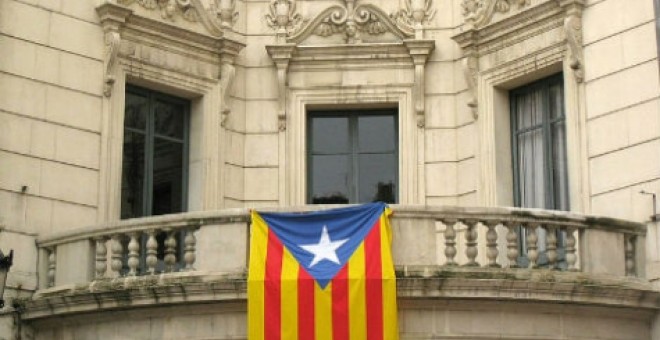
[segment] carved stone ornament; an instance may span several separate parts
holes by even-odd
[[[465,58],[462,63],[463,70],[466,81],[468,87],[468,91],[470,98],[467,105],[471,109],[474,119],[478,119],[478,102],[477,98],[478,94],[478,86],[477,84],[479,72],[478,65],[478,59],[473,53],[469,53]]]
[[[229,104],[230,95],[233,85],[236,73],[235,65],[233,65],[233,61],[223,61],[221,68],[221,75],[220,86],[222,93],[221,118],[221,126],[226,128],[227,121],[229,116],[231,112]]]
[[[277,71],[278,101],[278,127],[280,131],[286,131],[286,114],[287,84],[288,69],[289,63],[292,57],[295,46],[294,44],[282,44],[280,45],[272,45],[266,46],[268,54],[270,55],[276,66]]]
[[[568,60],[569,66],[573,71],[575,78],[578,83],[582,83],[584,79],[584,63],[582,37],[582,23],[580,11],[572,11],[566,16],[564,27],[566,36]]]
[[[115,82],[114,69],[116,65],[116,61],[119,50],[121,39],[119,32],[110,30],[105,33],[105,45],[104,68],[104,83],[103,92],[106,97],[110,97],[112,93],[112,89]]]
[[[343,34],[346,43],[361,43],[361,34],[378,35],[386,33],[391,33],[401,40],[414,36],[415,32],[412,27],[399,20],[394,20],[381,9],[371,4],[356,4],[357,0],[342,0],[344,5],[334,5],[327,8],[298,30],[288,35],[287,42],[298,43],[303,41],[311,35],[316,35],[324,37],[330,36],[336,34]]]
[[[230,27],[234,24],[238,14],[235,10],[235,0],[214,0],[210,8],[204,7],[200,0],[116,0],[117,3],[124,6],[129,6],[135,3],[139,4],[143,8],[149,10],[160,10],[162,18],[171,21],[175,21],[178,16],[189,22],[200,22],[212,36],[222,36],[223,32],[223,28]]]
[[[296,0],[272,0],[269,7],[269,13],[266,14],[266,18],[267,24],[277,32],[278,42],[285,42],[286,36],[299,29],[305,22],[301,14],[296,12]]]
[[[423,39],[423,25],[428,24],[433,18],[435,16],[436,10],[433,6],[433,0],[405,0],[405,8],[391,14],[392,19],[396,20],[400,26],[411,27],[415,30],[415,39]]]
[[[492,19],[495,12],[505,13],[509,12],[514,4],[519,10],[531,4],[531,0],[463,0],[461,4],[463,11],[463,15],[465,18],[466,24],[470,24],[476,27],[482,26],[488,24]]]

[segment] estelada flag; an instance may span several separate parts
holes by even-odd
[[[328,339],[347,340],[398,339],[396,296],[396,282],[391,253],[391,228],[389,222],[390,209],[383,203],[373,203],[357,206],[307,213],[264,213],[252,212],[252,223],[248,283],[248,338],[252,340],[287,339],[320,340]]]

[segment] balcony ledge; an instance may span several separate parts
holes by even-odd
[[[471,300],[606,306],[652,310],[660,310],[660,292],[654,291],[648,283],[641,279],[545,270],[530,271],[525,269],[456,268],[438,267],[409,267],[397,269],[397,287],[400,307],[404,307],[425,301]],[[178,273],[99,280],[87,284],[69,285],[40,290],[25,305],[24,320],[32,320],[81,313],[100,312],[164,306],[185,306],[193,304],[224,303],[230,305],[245,304],[247,284],[244,274],[219,274],[194,271]]]

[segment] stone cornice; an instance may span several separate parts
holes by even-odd
[[[660,293],[653,290],[648,283],[633,279],[622,279],[578,273],[562,273],[550,271],[532,271],[517,269],[443,268],[427,267],[397,268],[397,294],[400,302],[420,300],[428,301],[447,300],[512,301],[516,302],[585,305],[638,309],[655,311],[660,309]],[[24,320],[34,320],[77,313],[122,310],[145,307],[158,307],[166,305],[186,305],[198,303],[245,301],[247,285],[244,273],[220,274],[187,272],[181,273],[95,281],[89,284],[72,285],[39,291],[25,304]]]

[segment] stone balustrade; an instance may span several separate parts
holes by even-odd
[[[454,267],[475,267],[521,270],[579,271],[584,273],[625,277],[644,277],[645,259],[645,225],[633,222],[553,211],[500,208],[466,208],[393,205],[393,256],[400,276],[414,275],[431,276],[442,270]],[[128,220],[39,238],[40,264],[40,289],[125,277],[161,275],[177,272],[246,275],[248,259],[249,211],[245,209],[230,209],[216,212],[196,212]],[[304,211],[323,208],[316,206],[280,209],[290,211]]]

